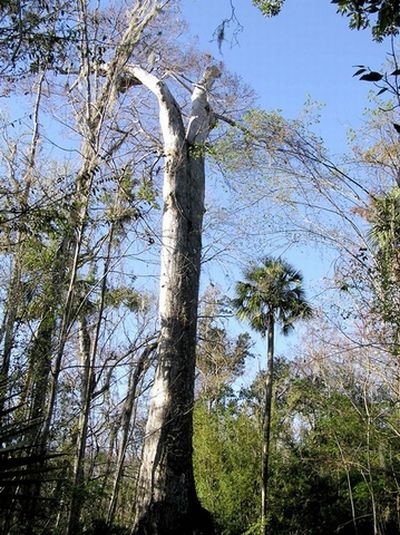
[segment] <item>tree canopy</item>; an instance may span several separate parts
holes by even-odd
[[[246,270],[244,280],[237,283],[236,288],[236,296],[232,302],[240,319],[247,319],[255,330],[263,333],[267,331],[270,320],[270,316],[279,323],[284,334],[288,334],[298,319],[310,317],[311,309],[305,298],[303,286],[303,278],[300,272],[283,260],[270,257],[266,257],[258,264],[253,264]]]
[[[59,67],[71,58],[73,49],[77,51],[75,47],[78,34],[76,18],[73,16],[76,9],[72,3],[61,0],[12,0],[0,2],[0,57],[2,61],[1,74],[15,75],[35,72],[46,66]]]

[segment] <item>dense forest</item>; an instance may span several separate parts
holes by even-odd
[[[252,87],[191,40],[178,0],[141,0],[117,1],[12,0],[0,2],[0,408],[0,534],[229,535],[400,534],[400,63],[397,38],[400,21],[399,0],[332,0],[352,30],[372,30],[371,39],[387,41],[390,51],[382,68],[357,65],[354,75],[373,90],[372,104],[361,128],[352,132],[349,152],[333,157],[315,131],[312,105],[296,119],[287,119],[284,113],[260,108]],[[287,262],[284,252],[301,244],[335,260],[322,292],[310,299],[302,266]],[[233,25],[241,26],[231,0],[226,20],[210,21],[210,31],[222,51]],[[284,1],[246,0],[261,15],[280,16]],[[283,346],[276,343],[296,328],[296,344]],[[256,365],[261,341],[265,348],[261,368]]]

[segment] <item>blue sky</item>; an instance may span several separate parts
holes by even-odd
[[[346,130],[351,126],[357,128],[361,123],[364,109],[368,104],[368,95],[371,85],[353,78],[354,65],[365,64],[378,69],[384,61],[389,50],[389,43],[373,43],[369,30],[357,32],[349,30],[346,18],[337,15],[329,0],[287,0],[281,14],[273,19],[266,18],[252,5],[251,0],[233,0],[237,17],[243,28],[237,36],[237,44],[232,43],[232,35],[236,28],[233,23],[228,30],[221,54],[212,33],[224,18],[230,17],[230,0],[181,0],[183,14],[188,21],[191,34],[198,35],[200,48],[210,51],[218,60],[222,60],[230,71],[237,73],[255,90],[259,97],[259,105],[267,109],[280,109],[285,117],[294,118],[301,112],[304,103],[309,97],[326,105],[321,112],[321,122],[318,129],[332,153],[342,152],[346,146]],[[316,282],[330,271],[332,258],[326,255],[323,262],[321,254],[305,248],[283,252],[285,257],[304,273],[309,296],[319,293],[320,288]],[[14,99],[16,104],[11,112],[12,118],[18,118],[27,111]],[[241,275],[238,268],[228,274],[232,284]],[[264,346],[260,343],[260,353]],[[69,140],[63,139],[63,145]]]
[[[258,93],[260,105],[268,109],[281,109],[286,117],[296,117],[308,96],[326,105],[322,112],[320,132],[333,152],[344,151],[346,140],[346,128],[360,124],[371,85],[353,78],[354,65],[364,64],[376,69],[384,64],[390,43],[374,43],[369,30],[359,31],[349,30],[347,18],[336,14],[336,8],[327,0],[287,0],[279,16],[267,19],[251,4],[251,0],[233,0],[238,18],[244,29],[238,36],[238,43],[233,47],[227,40],[220,55],[216,41],[212,42],[214,30],[223,19],[230,16],[230,0],[182,0],[183,12],[190,25],[191,32],[199,37],[201,46],[223,60],[228,69],[240,75]]]

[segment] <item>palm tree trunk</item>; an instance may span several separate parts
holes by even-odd
[[[266,342],[267,342],[267,360],[266,367],[265,390],[263,424],[263,438],[262,461],[262,534],[267,535],[267,528],[266,517],[268,509],[268,490],[269,468],[270,444],[271,415],[272,397],[273,375],[274,345],[274,316],[272,312],[268,315],[268,322]]]

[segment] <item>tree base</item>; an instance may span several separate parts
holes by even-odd
[[[180,514],[170,508],[163,503],[153,503],[148,508],[141,516],[132,532],[132,535],[215,535],[215,530],[213,520],[210,513],[199,505],[190,509],[186,514]]]

